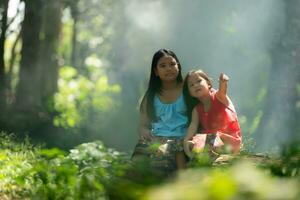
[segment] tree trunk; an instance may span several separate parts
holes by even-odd
[[[41,89],[40,85],[41,77],[39,73],[39,66],[38,64],[40,52],[40,34],[42,18],[42,0],[25,0],[25,14],[24,21],[22,27],[22,43],[21,58],[19,76],[19,82],[17,86],[16,103],[16,107],[21,111],[26,111],[35,112],[41,105]]]
[[[41,89],[43,106],[48,106],[49,100],[51,100],[54,94],[57,90],[58,72],[58,54],[59,36],[61,28],[62,5],[60,0],[58,0],[51,2],[53,1],[46,2],[44,15],[43,26],[43,32],[45,36],[42,41],[42,45],[40,57],[40,73],[42,78],[41,85]]]
[[[264,115],[259,127],[255,135],[257,142],[258,150],[269,150],[278,145],[287,144],[300,138],[299,133],[299,111],[296,106],[298,96],[296,87],[300,82],[300,37],[300,0],[290,0],[286,2],[286,28],[279,42],[272,51],[273,62],[270,73],[270,77],[267,97],[266,100],[266,105],[264,109]]]
[[[1,26],[0,45],[0,109],[2,113],[4,109],[6,103],[5,100],[5,70],[4,51],[5,44],[7,25],[7,18],[8,4],[8,0],[3,0],[3,2],[1,2],[1,6],[0,8],[3,8],[3,10],[1,14],[2,15],[1,22]]]

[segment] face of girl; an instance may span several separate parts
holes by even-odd
[[[155,74],[160,78],[162,82],[169,82],[176,81],[177,77],[179,73],[179,67],[175,59],[171,56],[164,56],[159,59],[155,70]]]
[[[207,80],[202,77],[198,74],[196,73],[192,73],[188,78],[188,86],[189,92],[191,96],[199,99],[208,97],[209,96],[210,86],[207,81]]]

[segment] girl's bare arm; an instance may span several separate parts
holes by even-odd
[[[190,124],[187,130],[187,133],[184,139],[186,141],[187,141],[192,138],[197,131],[199,123],[199,120],[197,112],[196,107],[195,107],[192,112],[192,116]]]
[[[219,77],[219,88],[216,94],[216,96],[220,102],[221,102],[225,105],[228,106],[230,102],[228,97],[227,94],[227,90],[229,77],[226,74],[222,73],[221,73]]]
[[[199,122],[198,115],[196,109],[195,107],[192,112],[192,117],[191,122],[188,128],[186,136],[185,135],[183,145],[185,153],[190,157],[191,157],[190,141],[188,140],[190,139],[194,136],[198,129]]]
[[[149,140],[151,137],[150,125],[150,121],[147,115],[146,110],[146,101],[143,101],[142,104],[142,108],[140,112],[138,128],[139,139],[142,140]]]

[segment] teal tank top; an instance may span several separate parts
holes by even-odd
[[[159,97],[155,94],[154,101],[154,105],[156,117],[156,121],[151,123],[151,130],[152,134],[157,136],[172,137],[182,137],[186,134],[187,128],[187,110],[182,93],[180,96],[175,102],[171,103],[164,103],[160,101]]]

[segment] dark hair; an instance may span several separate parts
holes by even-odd
[[[209,89],[212,89],[212,80],[206,73],[201,70],[193,70],[188,72],[184,80],[183,89],[183,95],[185,103],[187,107],[188,125],[191,121],[192,113],[193,108],[200,102],[197,98],[191,96],[189,92],[188,83],[188,79],[191,75],[195,73],[200,75],[201,77],[205,79],[210,87]]]
[[[162,90],[161,80],[160,79],[155,73],[155,69],[157,68],[157,64],[160,58],[164,57],[165,56],[170,56],[174,58],[176,60],[179,70],[177,78],[177,83],[182,83],[183,81],[181,70],[181,65],[177,57],[173,51],[166,49],[159,49],[153,56],[152,60],[150,77],[148,85],[148,88],[144,96],[140,105],[140,111],[145,110],[143,110],[143,106],[145,99],[147,100],[146,111],[148,117],[151,121],[155,121],[155,119],[154,98],[155,94],[161,94]]]

